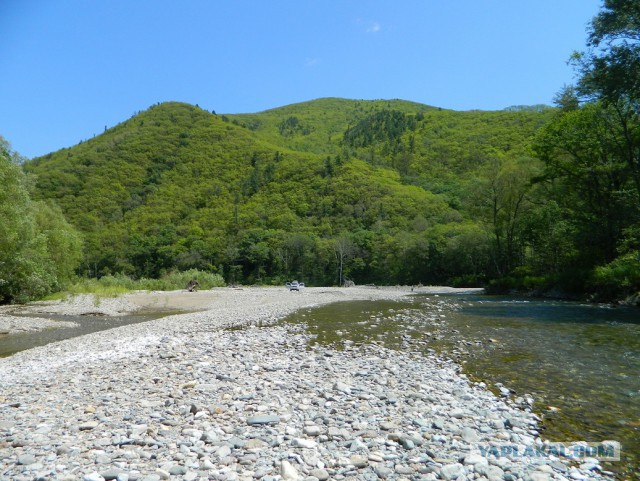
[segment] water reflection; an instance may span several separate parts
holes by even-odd
[[[518,395],[531,393],[536,401],[534,409],[545,418],[546,439],[562,441],[581,440],[597,442],[608,439],[621,441],[623,449],[623,463],[613,463],[606,467],[629,476],[640,467],[640,370],[640,311],[635,308],[614,308],[567,302],[466,295],[442,295],[438,296],[416,296],[412,301],[396,302],[356,302],[335,304],[295,314],[285,322],[305,322],[319,343],[331,343],[339,348],[346,343],[379,342],[390,348],[425,351],[434,350],[456,359],[472,377],[506,385]]]
[[[623,455],[631,469],[638,470],[640,446],[640,327],[640,312],[633,308],[605,308],[598,306],[546,301],[534,301],[516,304],[504,299],[490,299],[466,304],[451,320],[466,335],[494,336],[501,341],[487,349],[470,353],[471,360],[464,367],[472,375],[502,382],[520,392],[532,392],[538,400],[535,408],[545,416],[546,438],[551,439],[599,441],[606,439],[620,440],[623,446]],[[613,464],[609,467],[618,471],[621,466]]]

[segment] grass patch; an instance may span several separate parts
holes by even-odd
[[[210,289],[216,287],[223,287],[227,285],[221,275],[192,269],[187,271],[177,271],[171,272],[159,279],[135,279],[123,274],[110,275],[97,279],[82,278],[72,285],[68,286],[66,290],[49,295],[44,300],[64,300],[70,296],[82,294],[92,294],[98,298],[111,298],[134,291],[141,290],[167,291],[185,289],[186,284],[193,279],[197,280],[199,284],[199,289]]]

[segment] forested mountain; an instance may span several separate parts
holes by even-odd
[[[339,99],[322,99],[255,114],[220,116],[183,103],[160,103],[90,140],[26,163],[25,170],[36,177],[36,197],[56,200],[69,220],[85,235],[85,255],[82,273],[91,276],[120,272],[135,276],[157,276],[168,270],[196,268],[221,272],[229,282],[280,282],[293,276],[312,284],[340,283],[342,275],[361,283],[482,283],[510,268],[515,248],[509,224],[517,212],[506,213],[506,193],[481,189],[516,169],[518,173],[538,170],[537,162],[528,155],[533,134],[551,117],[553,111],[454,112],[403,101],[354,101]],[[505,231],[505,254],[497,253],[492,246],[496,230]],[[501,212],[491,212],[498,201]]]
[[[457,112],[399,100],[360,101],[330,98],[296,104],[255,114],[221,115],[179,102],[159,103],[92,139],[26,163],[23,168],[35,181],[34,198],[53,200],[84,237],[84,258],[78,273],[91,277],[120,273],[135,277],[158,277],[167,272],[194,268],[221,274],[230,283],[280,283],[295,277],[312,285],[343,283],[348,278],[358,283],[488,285],[495,289],[522,288],[541,291],[556,289],[578,293],[591,292],[608,299],[635,292],[637,284],[634,253],[638,210],[632,178],[621,163],[608,162],[617,147],[614,135],[607,146],[590,131],[613,120],[613,112],[599,105],[561,104],[561,108],[515,107],[493,112]]]
[[[387,167],[398,172],[406,183],[417,185],[434,192],[460,192],[467,181],[477,178],[477,169],[497,160],[530,156],[532,136],[552,115],[553,109],[546,107],[507,109],[503,111],[478,111],[458,112],[400,100],[355,101],[331,98],[296,104],[260,113],[232,116],[232,120],[252,130],[274,144],[296,150],[329,156],[329,163],[355,157],[375,166]],[[452,202],[461,200],[455,196]]]

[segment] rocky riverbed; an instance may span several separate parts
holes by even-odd
[[[28,318],[4,314],[0,313],[0,335],[7,335],[35,331],[52,328],[57,328],[74,327],[76,324],[72,322],[60,321],[55,321],[44,318]]]
[[[376,344],[348,345],[343,351],[312,343],[304,325],[273,325],[276,320],[300,308],[348,299],[396,299],[411,292],[407,289],[317,289],[291,293],[278,289],[214,290],[191,298],[201,311],[95,333],[23,352],[0,361],[0,479],[15,480],[242,480],[436,480],[555,480],[609,479],[594,459],[583,459],[570,465],[565,458],[534,455],[543,445],[536,416],[492,395],[483,385],[470,382],[452,361],[405,351],[390,350]],[[125,299],[122,305],[155,303],[150,295]],[[182,292],[173,299],[158,300],[167,307],[187,301]],[[519,453],[500,455],[499,447],[519,448]]]

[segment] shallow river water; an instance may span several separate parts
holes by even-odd
[[[534,399],[533,410],[544,418],[544,438],[554,441],[589,441],[617,440],[622,444],[622,461],[606,466],[624,479],[635,479],[640,472],[640,312],[637,308],[616,308],[559,301],[520,299],[471,295],[417,296],[410,302],[356,302],[340,303],[295,313],[284,322],[305,322],[319,343],[333,343],[340,347],[346,343],[377,342],[391,348],[426,352],[430,350],[452,357],[462,365],[465,373],[477,380],[484,380],[497,391],[500,384],[511,390],[513,398],[530,393]]]
[[[335,345],[338,349],[353,343],[376,342],[390,348],[415,352],[435,352],[453,358],[462,366],[465,373],[476,380],[483,380],[498,394],[500,384],[511,390],[513,399],[529,393],[534,399],[533,410],[544,418],[544,437],[552,441],[564,442],[580,440],[592,442],[614,440],[622,443],[622,461],[605,464],[606,468],[619,474],[620,479],[638,479],[640,473],[640,310],[636,308],[616,308],[568,302],[471,295],[419,295],[403,301],[360,301],[342,302],[311,309],[301,310],[281,321],[285,323],[305,323],[316,342]],[[51,329],[0,338],[0,358],[25,349],[92,332],[163,317],[167,312],[117,318],[78,316],[46,316],[53,319],[78,322],[78,328]]]
[[[126,325],[144,322],[162,317],[169,314],[165,313],[147,313],[139,315],[113,316],[77,316],[46,314],[41,314],[22,317],[43,317],[56,321],[68,321],[76,323],[76,327],[60,328],[50,328],[38,331],[30,331],[8,335],[0,336],[0,357],[5,357],[20,351],[62,340]],[[19,314],[11,313],[15,316],[20,316]]]

